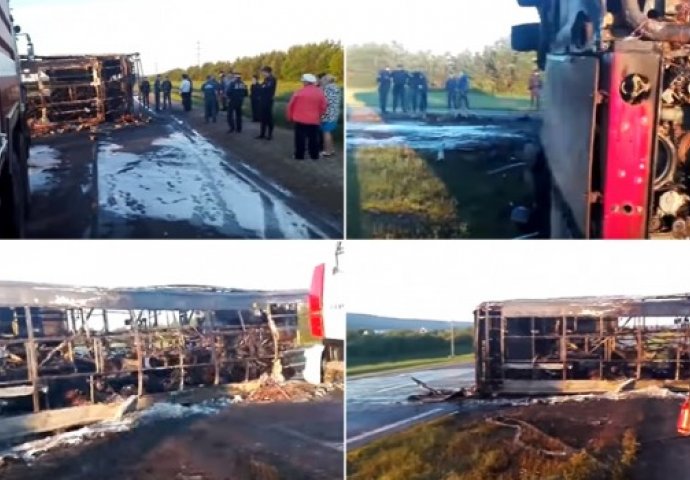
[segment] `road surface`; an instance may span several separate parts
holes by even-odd
[[[55,480],[122,480],[220,480],[246,478],[265,480],[284,478],[299,480],[339,480],[343,478],[343,399],[333,396],[325,400],[295,403],[247,404],[232,405],[217,414],[184,418],[168,418],[145,424],[131,430],[50,451],[30,465],[12,464],[1,470],[0,475],[5,480],[38,480],[48,478]]]
[[[30,176],[32,190],[32,211],[28,236],[38,238],[328,238],[338,235],[332,224],[299,198],[270,181],[229,153],[217,147],[176,115],[158,114],[149,125],[120,128],[104,127],[96,136],[88,132],[69,133],[37,140],[31,149]]]
[[[429,368],[399,373],[383,373],[379,375],[348,379],[347,386],[347,448],[356,448],[377,439],[408,428],[416,424],[454,413],[458,411],[458,404],[416,404],[406,401],[410,395],[424,393],[409,377],[414,377],[435,388],[456,389],[473,386],[475,380],[474,366],[467,364],[438,368]]]

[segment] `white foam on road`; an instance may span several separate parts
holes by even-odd
[[[61,162],[59,151],[48,146],[42,145],[36,145],[31,148],[29,161],[28,163],[30,188],[32,192],[39,192],[47,190],[55,186],[56,180],[53,173],[59,166]]]
[[[110,143],[102,144],[98,153],[100,210],[125,218],[154,218],[172,221],[181,221],[202,227],[210,227],[226,236],[309,238],[313,226],[279,199],[266,193],[248,179],[231,172],[225,154],[196,132],[190,137],[177,131],[166,137],[155,140],[151,151],[141,155],[123,151],[123,146]]]
[[[386,425],[357,435],[352,437],[348,438],[347,442],[350,443],[361,441],[376,435],[379,435],[387,432],[391,430],[400,428],[417,422],[428,417],[435,416],[447,410],[441,408],[435,408],[435,409]]]

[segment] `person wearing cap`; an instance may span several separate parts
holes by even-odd
[[[246,85],[242,80],[240,74],[234,73],[230,75],[232,78],[227,87],[225,94],[228,103],[227,110],[227,117],[229,128],[228,133],[236,132],[241,134],[242,128],[242,109],[244,100],[248,95],[248,89]]]
[[[323,157],[329,157],[334,156],[335,152],[333,138],[333,133],[338,126],[342,102],[342,90],[336,85],[334,75],[326,74],[319,80],[327,102],[327,108],[321,119],[321,128],[323,135]]]
[[[273,74],[272,67],[266,66],[261,69],[261,73],[263,77],[263,81],[260,88],[259,105],[261,127],[260,128],[260,134],[255,138],[260,139],[271,140],[274,128],[273,109],[275,96],[277,88],[277,81]]]
[[[304,160],[306,150],[308,150],[311,160],[319,160],[319,139],[322,116],[327,112],[327,101],[323,92],[317,85],[318,81],[315,75],[307,73],[301,76],[303,88],[294,93],[287,107],[287,120],[294,123],[294,132],[295,160]]]

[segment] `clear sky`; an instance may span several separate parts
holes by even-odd
[[[175,67],[185,67],[197,64],[197,40],[201,45],[201,62],[235,59],[240,56],[287,48],[296,44],[326,40],[341,40],[343,24],[337,2],[329,3],[317,0],[301,0],[297,3],[278,0],[247,1],[229,0],[10,0],[15,23],[32,36],[38,55],[74,53],[141,53],[147,75],[155,72],[156,65],[161,72]]]
[[[533,242],[448,241],[444,242],[349,242],[346,246],[346,274],[349,287],[347,301],[347,311],[406,318],[471,321],[474,308],[483,301],[522,298],[547,298],[556,296],[669,294],[690,292],[690,281],[683,266],[687,255],[687,245],[682,242]]]
[[[398,42],[411,51],[428,50],[439,55],[446,52],[457,53],[466,49],[477,51],[501,38],[509,38],[511,25],[539,21],[536,9],[519,7],[516,0],[455,0],[424,3],[395,0],[376,0],[365,2],[348,2],[348,5],[361,5],[356,8],[348,7],[345,19],[349,21],[350,27],[345,38],[346,44],[357,44],[370,42],[383,43]]]
[[[169,241],[98,241],[10,242],[3,244],[5,254],[0,265],[0,280],[29,281],[83,286],[128,287],[174,284],[193,284],[264,290],[281,289],[309,289],[313,268],[320,263],[332,261],[337,243],[332,241]]]

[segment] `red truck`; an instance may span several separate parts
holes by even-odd
[[[667,238],[690,239],[690,1],[682,0],[518,0],[519,6],[537,8],[541,22],[514,26],[512,32],[513,50],[536,51],[538,65],[543,71],[541,151],[531,166],[535,177],[536,203],[543,229],[551,238],[652,239]]]
[[[24,236],[25,221],[28,214],[29,194],[28,164],[30,137],[25,117],[25,97],[20,79],[20,63],[15,36],[21,30],[14,25],[10,12],[9,0],[0,0],[0,111],[2,116],[0,126],[0,238],[19,238]]]

